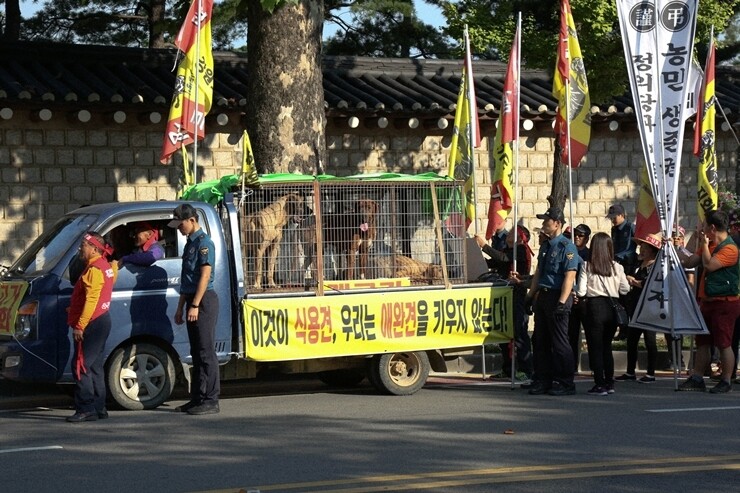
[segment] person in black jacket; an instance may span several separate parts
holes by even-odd
[[[525,310],[526,282],[520,282],[520,279],[526,281],[530,275],[532,252],[529,246],[530,232],[525,226],[518,225],[516,229],[510,230],[506,237],[506,247],[502,250],[497,250],[490,245],[480,236],[475,236],[477,244],[488,257],[487,261],[489,268],[503,279],[507,279],[514,284],[513,296],[514,314],[514,343],[516,350],[516,363],[518,380],[522,381],[531,379],[533,370],[531,340],[528,332],[529,318]],[[509,344],[500,344],[503,356],[503,373],[509,377],[511,376],[511,365],[512,359]],[[514,243],[515,233],[518,238],[516,252],[516,271],[519,276],[510,276],[514,269],[513,261],[514,255]]]

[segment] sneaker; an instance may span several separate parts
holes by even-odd
[[[192,401],[190,401],[182,405],[175,408],[175,412],[186,412],[190,409],[195,407],[199,405],[199,402],[190,400]]]
[[[539,381],[534,381],[529,388],[528,394],[533,395],[542,395],[547,393],[551,390],[549,386],[543,382]]]
[[[198,415],[217,414],[220,412],[219,405],[217,401],[208,401],[193,407],[187,410],[187,413],[191,415]]]
[[[645,375],[636,381],[640,382],[638,383],[654,383],[656,380],[655,376],[651,375]]]
[[[90,421],[98,421],[98,416],[97,412],[76,412],[75,414],[66,418],[66,422],[76,423]]]
[[[548,394],[552,396],[560,396],[575,395],[576,393],[575,385],[566,385],[555,383],[552,388],[549,389]]]
[[[614,384],[612,383],[607,383],[605,387],[607,391],[608,394],[614,394],[615,392]]]
[[[635,381],[637,377],[633,374],[626,373],[614,379],[617,381]]]
[[[604,396],[608,395],[608,391],[606,387],[595,385],[588,392],[587,390],[587,394],[597,396]]]
[[[720,380],[720,382],[715,386],[709,390],[709,392],[714,394],[719,393],[728,393],[732,391],[732,386],[729,382],[724,380]]]
[[[678,386],[678,391],[691,391],[702,392],[706,391],[706,387],[703,379],[701,380],[697,380],[690,376],[688,379]]]

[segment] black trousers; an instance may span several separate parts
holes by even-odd
[[[86,368],[86,372],[81,374],[76,384],[74,396],[76,413],[100,412],[105,408],[106,388],[103,353],[106,341],[111,329],[111,315],[107,312],[90,322],[83,333],[82,350]],[[77,345],[75,344],[74,362],[77,357]]]
[[[560,289],[541,290],[538,292],[534,316],[535,323],[533,337],[534,371],[534,380],[547,386],[555,382],[566,387],[572,387],[574,383],[574,357],[568,336],[569,314],[557,315],[554,311],[560,296]],[[566,301],[566,307],[571,308],[573,303],[573,298],[571,294]]]
[[[612,348],[612,341],[617,329],[614,311],[609,297],[593,297],[588,299],[586,305],[584,324],[586,339],[588,347],[589,364],[596,385],[603,386],[614,383],[614,362]]]
[[[199,304],[198,315],[198,320],[192,322],[188,321],[187,326],[191,355],[193,362],[190,391],[191,401],[201,403],[208,401],[217,402],[220,394],[220,385],[219,366],[215,348],[215,331],[219,308],[219,302],[217,294],[212,290],[207,290]],[[192,301],[192,297],[187,297],[188,304]]]
[[[580,355],[580,350],[582,339],[582,323],[585,316],[586,310],[585,306],[587,302],[587,298],[579,299],[578,304],[574,303],[569,317],[569,330],[568,334],[569,340],[573,354],[574,364],[574,371],[577,372],[579,367]]]
[[[516,367],[517,371],[525,372],[529,378],[533,374],[532,349],[532,343],[528,331],[529,317],[526,313],[525,305],[526,303],[526,289],[520,289],[515,286],[513,296],[514,342],[516,349]],[[500,344],[503,358],[503,372],[508,375],[511,370],[511,357],[509,349],[509,343]]]
[[[656,368],[658,349],[657,351],[656,332],[637,328],[629,327],[627,341],[627,373],[631,374],[635,374],[638,356],[638,347],[640,336],[644,334],[644,339],[647,352],[647,367],[646,374],[654,376]]]

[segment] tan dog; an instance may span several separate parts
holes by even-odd
[[[335,251],[344,256],[347,269],[346,280],[355,280],[355,259],[359,253],[360,268],[364,278],[369,279],[368,262],[370,249],[377,234],[377,216],[379,209],[378,203],[369,199],[361,199],[356,202],[354,210],[349,212],[328,214],[323,217],[323,240],[324,250],[329,246],[333,247]],[[304,225],[301,235],[305,258],[304,263],[304,271],[311,267],[315,279],[315,263],[316,241],[315,218],[310,218]]]
[[[378,257],[373,262],[376,269],[381,277],[407,277],[413,280],[420,281],[443,280],[443,272],[441,266],[424,262],[402,255],[387,255]]]
[[[267,282],[269,287],[275,287],[274,272],[283,234],[283,228],[289,221],[298,222],[302,220],[304,212],[304,200],[302,196],[296,193],[290,193],[279,198],[274,202],[258,212],[245,216],[243,221],[242,230],[244,234],[246,251],[255,253],[255,274],[254,287],[260,289],[262,285],[263,260],[268,249],[270,250],[267,273]]]

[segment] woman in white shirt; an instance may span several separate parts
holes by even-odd
[[[580,298],[585,297],[586,308],[583,323],[588,349],[589,365],[593,373],[595,385],[587,394],[594,395],[606,395],[614,392],[614,363],[612,351],[612,340],[617,329],[617,325],[613,303],[618,303],[619,294],[626,295],[630,288],[622,266],[613,260],[614,252],[611,237],[605,233],[597,233],[591,240],[590,248],[591,254],[590,258],[581,269],[577,284],[577,294]]]

